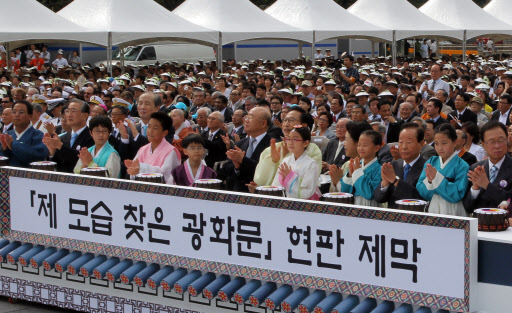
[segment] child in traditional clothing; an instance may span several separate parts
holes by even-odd
[[[316,200],[320,199],[320,192],[318,188],[319,170],[319,166],[317,162],[308,156],[307,149],[310,143],[311,138],[311,134],[308,128],[301,125],[296,125],[285,140],[287,147],[291,155],[284,158],[278,169],[278,173],[274,178],[272,186],[282,186],[285,190],[287,197]]]
[[[378,207],[379,205],[374,199],[374,192],[376,188],[380,186],[381,178],[381,165],[378,160],[377,156],[382,144],[382,136],[379,132],[372,130],[366,130],[360,135],[357,147],[357,151],[358,157],[349,161],[349,170],[340,182],[342,192],[351,193],[354,195],[354,203],[358,205]]]
[[[193,186],[195,180],[202,179],[215,179],[217,175],[214,171],[205,164],[202,158],[204,154],[205,144],[204,139],[198,134],[193,133],[186,136],[182,141],[183,152],[188,158],[183,164],[175,168],[172,172],[174,183],[181,186]]]
[[[448,124],[443,124],[435,129],[434,140],[435,148],[439,156],[432,157],[425,163],[424,170],[421,175],[416,186],[421,196],[430,202],[429,213],[434,213],[459,216],[467,216],[466,212],[463,206],[462,201],[465,195],[468,184],[468,175],[469,165],[457,155],[456,148],[457,133],[452,125]]]
[[[151,174],[157,173],[163,175],[165,183],[170,184],[174,184],[174,180],[172,174],[172,170],[181,164],[180,152],[165,139],[168,133],[172,128],[172,119],[166,114],[162,112],[156,112],[151,114],[146,134],[150,143],[140,148],[134,160],[125,160],[125,164],[127,168],[127,172],[133,180],[138,173]]]
[[[82,168],[91,167],[103,167],[107,169],[108,177],[115,178],[120,178],[120,174],[121,160],[119,155],[115,149],[109,144],[108,140],[113,128],[111,120],[107,117],[103,116],[98,116],[91,119],[89,123],[90,131],[92,137],[94,141],[95,145],[89,148],[84,147],[80,150],[79,159],[74,169],[74,173],[79,174]]]

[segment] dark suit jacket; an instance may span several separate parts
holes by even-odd
[[[61,149],[56,151],[54,156],[52,160],[57,163],[57,170],[63,172],[73,173],[73,170],[79,158],[79,150],[84,147],[88,148],[94,145],[94,141],[87,126],[80,134],[77,138],[72,146],[70,145],[72,132],[68,132],[61,137],[63,145]]]
[[[397,208],[396,204],[396,200],[411,199],[423,200],[416,188],[416,185],[421,174],[426,160],[421,157],[414,164],[409,172],[405,181],[403,180],[404,176],[404,161],[401,159],[392,162],[392,165],[396,174],[400,179],[397,186],[392,185],[388,186],[387,190],[383,191],[382,192],[380,184],[376,189],[374,193],[375,200],[380,203],[388,202],[388,208]]]
[[[440,125],[445,123],[449,123],[449,121],[448,120],[443,118],[439,116],[439,118],[437,120],[436,122],[435,120],[434,127],[435,128]]]
[[[480,188],[480,192],[477,198],[473,200],[471,196],[472,183],[469,182],[468,190],[463,200],[463,204],[466,211],[470,213],[479,208],[497,208],[501,202],[507,200],[511,197],[512,187],[512,159],[509,155],[505,155],[504,161],[498,172],[497,176],[494,182],[488,185],[487,189]],[[473,164],[469,169],[473,171],[478,166],[484,166],[486,174],[489,178],[489,160],[484,160]]]
[[[478,123],[477,115],[469,109],[467,108],[459,119],[459,120],[461,123],[462,124],[466,122],[472,122],[476,124]],[[455,111],[451,114],[455,117],[458,117],[458,113],[459,112]]]
[[[386,134],[386,142],[389,143],[394,142],[398,142],[400,131],[400,130],[402,123],[400,119],[399,120],[398,118],[396,123],[390,123]]]
[[[245,126],[241,126],[235,134],[237,134],[239,136],[240,140],[248,136],[247,135],[245,132],[244,127]],[[234,136],[231,136],[231,134],[229,134],[231,139],[234,140]]]
[[[224,112],[224,123],[228,123],[232,122],[232,120],[233,110],[231,108],[227,107],[226,108]]]
[[[269,147],[271,138],[269,134],[267,133],[258,144],[250,158],[245,156],[239,169],[237,172],[232,161],[228,161],[222,172],[226,179],[226,184],[227,190],[246,192],[248,192],[248,189],[246,185],[253,181],[255,170],[260,158],[261,153],[268,147]],[[250,138],[246,137],[235,144],[243,151],[247,151],[249,146]]]
[[[499,123],[500,111],[496,110],[498,111],[495,111],[492,115],[490,120],[493,121],[498,121]],[[510,126],[511,125],[510,120],[508,117],[506,120],[506,126]]]
[[[477,160],[476,156],[469,152],[465,152],[461,157],[469,166],[471,166],[477,162]]]
[[[351,158],[346,156],[345,147],[343,146],[338,155],[336,158],[334,158],[338,147],[339,141],[340,140],[337,138],[330,141],[329,142],[322,156],[322,161],[323,161],[331,165],[331,164],[335,164],[336,166],[340,167]]]
[[[223,130],[219,129],[212,139],[212,141],[208,140],[209,132],[203,132],[201,135],[205,142],[206,149],[208,149],[208,153],[205,159],[207,166],[213,169],[215,162],[223,161],[227,159],[226,152],[227,150],[222,138],[221,135],[227,135]]]
[[[274,125],[271,125],[267,131],[268,135],[272,138],[276,139],[277,143],[278,142],[282,141],[282,137],[284,137],[284,134],[281,128]]]
[[[8,128],[5,133],[6,133],[12,130],[13,130],[13,123],[11,123],[11,124]],[[3,123],[0,123],[0,133],[4,133],[3,131],[4,125]]]

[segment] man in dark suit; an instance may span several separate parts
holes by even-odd
[[[217,97],[216,98],[213,102],[215,109],[223,115],[225,123],[229,123],[233,121],[232,120],[233,111],[231,108],[227,107],[228,103],[228,98],[223,95],[221,95]]]
[[[481,130],[481,138],[482,144],[489,158],[479,162],[471,166],[468,176],[470,182],[468,191],[463,200],[463,204],[466,211],[470,213],[479,208],[497,208],[500,203],[507,200],[511,197],[512,185],[512,159],[507,153],[507,129],[504,124],[496,121],[491,121],[484,125]]]
[[[2,116],[2,122],[0,125],[0,133],[6,133],[11,130],[13,130],[13,118],[12,109],[10,108],[5,108],[2,112],[1,118]]]
[[[495,111],[492,115],[490,120],[493,121],[497,121],[507,126],[510,126],[511,124],[509,117],[510,113],[510,109],[512,105],[512,96],[508,95],[509,94],[505,94],[500,97],[498,104],[498,110]]]
[[[466,144],[467,138],[467,134],[463,131],[459,129],[456,130],[458,139],[457,138],[456,145],[456,151],[459,151],[458,156],[464,160],[470,166],[471,166],[477,162],[477,160],[476,156],[469,152],[465,150],[464,145]]]
[[[250,111],[244,123],[245,130],[248,136],[236,143],[235,149],[232,149],[227,152],[228,162],[224,168],[223,172],[226,177],[226,184],[228,190],[247,192],[249,191],[247,185],[253,181],[255,170],[260,158],[261,153],[269,146],[271,137],[268,135],[267,131],[271,122],[271,113],[265,108],[256,107]]]
[[[455,111],[451,113],[454,119],[450,121],[455,128],[460,128],[463,123],[468,122],[472,122],[477,125],[478,120],[477,115],[468,108],[469,102],[471,100],[470,95],[464,93],[460,93],[462,94],[457,95],[455,101]]]
[[[224,124],[223,115],[219,112],[212,112],[208,117],[208,131],[203,132],[201,135],[205,141],[205,148],[209,151],[205,159],[207,166],[213,169],[215,163],[221,161],[226,160],[226,153],[227,149],[226,145],[223,140],[222,136],[226,135],[225,131],[220,128]]]
[[[121,143],[119,147],[119,151],[123,159],[128,159],[132,160],[136,155],[140,148],[149,143],[146,134],[151,114],[159,111],[161,104],[161,98],[150,92],[145,92],[138,98],[138,108],[137,108],[140,119],[139,123],[135,125],[129,122],[129,127],[133,136],[129,136],[127,131],[126,133],[122,132],[121,135]],[[165,138],[168,142],[172,144],[174,135],[174,128],[171,127],[171,132],[170,130]]]
[[[207,104],[206,102],[206,94],[203,90],[198,90],[194,92],[193,102],[194,104],[191,108],[189,114],[191,115],[195,115],[200,108],[208,108],[212,111],[215,109]]]
[[[383,123],[386,128],[386,132],[383,138],[385,143],[397,142],[398,140],[401,125],[400,120],[394,117],[391,110],[392,106],[391,102],[388,100],[381,100],[378,104],[379,112]]]
[[[428,102],[426,106],[426,110],[428,115],[430,119],[434,121],[434,129],[438,126],[444,123],[450,123],[445,119],[440,116],[441,109],[442,111],[443,104],[440,99],[435,98],[431,98]]]
[[[334,164],[339,167],[340,167],[351,158],[346,156],[344,144],[346,132],[346,125],[349,119],[345,118],[340,118],[336,124],[336,136],[337,138],[330,141],[329,142],[322,156],[322,167],[323,171],[328,171],[330,165]]]
[[[414,123],[405,123],[400,134],[400,142],[399,149],[402,159],[397,160],[390,163],[383,163],[381,170],[381,176],[382,178],[381,185],[377,187],[374,193],[375,200],[380,203],[388,202],[388,208],[397,208],[396,201],[406,199],[422,199],[416,188],[416,185],[421,174],[426,160],[420,156],[420,152],[423,145],[423,141],[424,133],[423,129]]]
[[[64,172],[73,173],[73,170],[79,158],[79,153],[82,148],[88,148],[94,145],[94,141],[86,124],[90,111],[89,105],[87,103],[77,99],[72,99],[69,104],[68,108],[65,113],[68,125],[71,127],[72,131],[65,134],[60,138],[56,135],[44,134],[43,142],[47,147],[49,151],[50,159],[51,160],[57,163],[57,170]]]
[[[233,113],[232,117],[232,121],[228,126],[228,134],[231,140],[235,141],[236,142],[238,140],[235,140],[235,135],[237,135],[239,139],[243,139],[248,135],[245,133],[244,124],[244,120],[248,113],[243,110],[239,109]]]

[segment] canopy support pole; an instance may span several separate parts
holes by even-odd
[[[120,44],[119,49],[120,57],[121,69],[121,73],[124,74],[125,72],[125,63],[124,50],[124,46],[121,46]]]
[[[220,73],[223,73],[223,67],[222,62],[223,58],[222,51],[223,53],[222,42],[222,32],[219,32],[219,40],[217,52],[217,68],[218,68]]]
[[[467,58],[466,53],[466,47],[467,35],[467,31],[465,30],[464,29],[463,38],[462,48],[463,52],[462,50],[463,56],[463,62],[466,62]]]
[[[109,72],[109,76],[111,72],[112,74],[112,33],[110,32],[108,32],[107,51],[107,71]]]
[[[311,49],[311,58],[314,66],[315,59],[316,39],[316,35],[314,31],[313,32],[313,39],[311,47],[312,51]]]
[[[237,59],[237,48],[238,50],[237,46],[237,42],[234,42],[234,59],[236,63]]]
[[[11,65],[10,48],[10,44],[8,41],[6,44],[6,53],[7,51],[6,56],[7,60],[6,61],[7,67],[7,71],[11,71]]]
[[[397,64],[397,46],[396,35],[396,31],[393,31],[393,37],[392,50],[392,54],[393,66],[396,66]]]
[[[81,42],[79,45],[80,64],[80,66],[83,66],[83,45]]]
[[[436,45],[436,56],[439,58],[441,58],[440,51],[441,51],[440,46],[440,41],[439,39],[435,39],[437,40]]]
[[[298,45],[298,58],[301,59],[302,57],[302,50],[303,46],[301,42],[299,42]]]
[[[371,57],[374,58],[375,56],[375,43],[372,39],[371,44],[371,50],[372,48]]]
[[[412,59],[415,60],[416,58],[416,38],[414,38],[413,41],[413,55]]]

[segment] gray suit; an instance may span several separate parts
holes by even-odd
[[[476,209],[483,208],[497,208],[501,202],[510,199],[512,192],[512,159],[509,155],[505,155],[505,158],[499,170],[494,182],[488,185],[487,189],[480,188],[480,192],[477,198],[473,200],[471,196],[471,189],[472,183],[469,182],[468,190],[463,201],[463,205],[467,212],[472,212]],[[489,160],[482,160],[484,161],[478,162],[471,166],[470,170],[474,170],[478,166],[484,166],[488,178],[489,176]]]
[[[425,144],[422,148],[420,154],[421,155],[423,159],[427,160],[431,158],[433,156],[437,156],[437,153],[434,147],[433,147],[429,144]]]
[[[345,153],[345,148],[343,147],[336,158],[335,157],[339,142],[338,138],[335,139],[330,141],[329,141],[325,150],[322,156],[322,161],[326,162],[331,165],[334,164],[339,167],[340,167],[351,158],[347,157]]]
[[[394,169],[395,173],[400,179],[397,186],[391,185],[383,192],[381,189],[380,183],[374,193],[374,198],[377,202],[382,203],[388,202],[388,208],[397,208],[395,202],[398,200],[410,199],[423,200],[416,188],[416,185],[421,174],[426,160],[420,157],[412,167],[409,172],[405,181],[403,180],[404,176],[404,161],[401,159],[394,161],[391,163]]]

